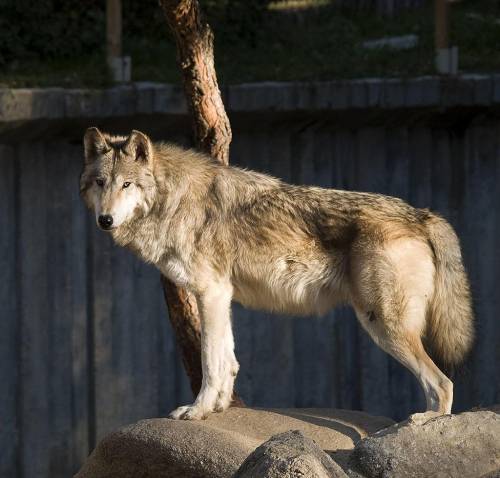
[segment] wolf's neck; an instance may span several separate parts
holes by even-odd
[[[157,197],[153,206],[145,216],[137,218],[122,226],[112,233],[114,239],[117,244],[131,250],[143,260],[158,266],[169,255],[181,250],[180,239],[190,227],[191,216],[188,209],[192,207],[195,200],[192,196],[188,182],[169,185],[168,189],[162,188],[158,190]]]

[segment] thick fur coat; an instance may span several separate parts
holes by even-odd
[[[180,286],[188,288],[196,296],[202,320],[202,348],[203,384],[195,403],[172,411],[172,418],[196,419],[229,406],[238,365],[235,357],[229,305],[233,299],[248,307],[298,315],[322,314],[342,303],[353,307],[361,324],[379,346],[413,372],[424,389],[428,411],[451,413],[453,385],[428,355],[427,351],[441,363],[452,365],[461,361],[470,349],[473,339],[473,320],[468,281],[463,267],[458,239],[450,225],[441,217],[427,210],[415,209],[401,200],[382,195],[290,185],[267,175],[220,164],[203,154],[166,143],[152,143],[144,133],[134,131],[127,137],[112,137],[90,127],[85,136],[85,164],[81,179],[81,193],[86,203],[95,213],[98,225],[109,232],[117,244],[129,248]]]

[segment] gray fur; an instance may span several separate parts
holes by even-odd
[[[146,135],[134,130],[128,138],[108,136],[91,127],[85,135],[85,166],[81,178],[81,193],[88,206],[98,214],[109,214],[117,218],[110,234],[119,245],[129,248],[179,285],[188,288],[197,299],[202,319],[202,357],[204,378],[201,392],[194,404],[173,411],[173,418],[195,419],[228,407],[238,366],[235,356],[230,320],[230,301],[235,300],[248,307],[299,315],[322,314],[341,303],[352,304],[361,323],[377,344],[411,370],[426,392],[428,410],[440,413],[450,413],[452,400],[452,383],[435,365],[424,350],[421,339],[426,339],[435,353],[449,363],[458,363],[471,348],[473,332],[469,289],[455,232],[443,219],[427,210],[415,209],[399,199],[382,195],[290,185],[270,176],[220,164],[203,154],[166,143],[152,143]],[[95,184],[98,177],[106,181],[102,187]],[[125,189],[121,184],[132,183]]]

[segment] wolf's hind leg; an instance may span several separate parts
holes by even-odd
[[[170,417],[176,419],[195,420],[204,418],[216,409],[222,410],[228,407],[230,403],[234,377],[227,379],[231,368],[228,363],[229,350],[234,358],[234,342],[232,336],[230,320],[230,306],[232,295],[232,289],[229,284],[210,284],[206,292],[196,297],[201,317],[201,352],[203,377],[200,391],[195,401],[192,405],[180,407],[171,413]],[[229,384],[232,387],[228,397],[223,391],[224,387],[229,388]]]
[[[426,318],[428,303],[434,292],[435,269],[432,252],[426,242],[416,237],[401,237],[385,243],[383,247],[363,243],[358,252],[359,257],[352,265],[353,289],[353,302],[358,318],[365,329],[379,346],[412,372],[420,383],[426,396],[427,410],[443,414],[450,413],[453,399],[453,384],[439,369],[425,351],[421,339],[426,327]]]
[[[427,412],[436,412],[441,415],[451,413],[453,397],[453,384],[435,364],[425,351],[419,334],[406,325],[412,324],[411,317],[406,316],[400,317],[396,324],[392,321],[379,317],[373,318],[357,311],[358,317],[363,326],[378,345],[413,373],[424,390],[427,406]]]
[[[440,369],[436,366],[423,347],[420,337],[411,337],[409,336],[404,338],[403,347],[400,343],[389,345],[387,350],[393,357],[409,369],[415,376],[424,390],[426,401],[426,408],[427,412],[436,412],[439,414],[450,414],[453,400],[453,384]]]

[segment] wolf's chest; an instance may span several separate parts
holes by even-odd
[[[190,284],[189,275],[187,269],[181,260],[177,258],[173,257],[158,265],[158,266],[163,275],[164,275],[178,286],[186,287]]]

